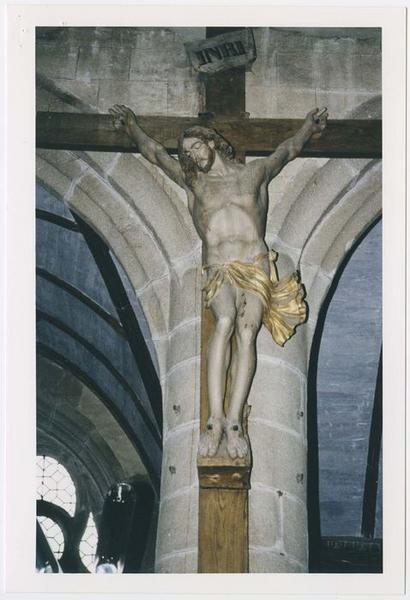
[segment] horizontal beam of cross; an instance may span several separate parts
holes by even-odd
[[[169,152],[176,153],[179,134],[186,128],[200,124],[214,128],[220,133],[238,150],[249,156],[262,156],[270,154],[282,142],[293,135],[302,126],[303,120],[288,119],[212,118],[171,117],[163,116],[139,116],[138,122],[146,133],[165,146]],[[126,134],[115,129],[111,115],[69,113],[37,112],[36,143],[38,148],[93,151],[126,152],[137,153],[138,149]],[[330,120],[326,129],[318,138],[310,140],[303,149],[300,157],[345,158],[382,158],[382,128],[380,120]]]

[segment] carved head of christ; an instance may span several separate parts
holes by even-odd
[[[226,160],[233,160],[234,152],[232,147],[222,136],[212,129],[199,126],[195,126],[186,130],[181,134],[178,145],[178,154],[180,163],[184,173],[188,185],[192,185],[197,176],[199,171],[206,173],[211,169],[215,159],[215,153],[218,152],[221,157]]]
[[[197,169],[206,173],[211,169],[215,159],[215,144],[213,140],[206,141],[196,137],[186,137],[183,141],[183,154],[187,157],[195,164]]]

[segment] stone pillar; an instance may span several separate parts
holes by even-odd
[[[200,252],[191,257],[189,264],[179,265],[179,277],[175,277],[171,283],[171,295],[170,328],[168,337],[167,368],[162,380],[164,415],[164,453],[162,467],[161,494],[156,549],[156,571],[162,573],[193,573],[197,572],[198,506],[198,487],[196,461],[199,427],[200,357],[200,337],[201,281]]]
[[[253,467],[251,480],[249,533],[250,541],[249,555],[251,572],[307,572],[308,548],[307,542],[306,473],[307,446],[306,437],[306,398],[307,382],[306,337],[303,325],[283,349],[275,345],[267,330],[261,329],[258,341],[258,366],[249,400],[251,406],[249,428],[253,457]]]

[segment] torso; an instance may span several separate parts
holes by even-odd
[[[200,173],[194,185],[191,214],[197,231],[203,242],[204,259],[207,264],[218,264],[235,260],[246,262],[251,262],[256,255],[266,252],[267,248],[264,240],[268,199],[266,182],[256,170],[252,168],[252,163],[246,166],[236,163],[231,163],[228,174],[222,176],[209,173]]]

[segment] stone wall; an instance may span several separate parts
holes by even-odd
[[[36,57],[36,72],[51,80],[61,91],[72,94],[97,112],[106,113],[111,106],[117,103],[129,105],[139,115],[195,115],[203,109],[202,81],[189,65],[183,44],[197,37],[202,38],[205,33],[204,28],[86,28],[39,28]],[[44,92],[38,99],[37,110],[69,110],[61,101]]]
[[[81,501],[91,502],[91,508],[99,518],[106,492],[113,483],[127,479],[147,479],[146,471],[137,452],[127,437],[121,434],[121,428],[110,412],[98,397],[70,372],[39,355],[37,363],[37,401],[38,423],[37,439],[38,453],[52,456],[64,465],[73,476],[81,494]],[[90,487],[85,495],[84,479]],[[69,446],[75,442],[75,453]]]
[[[39,28],[36,59],[36,71],[52,80],[61,90],[72,94],[98,112],[106,112],[114,103],[129,104],[138,115],[195,115],[204,108],[204,91],[202,79],[190,66],[184,48],[184,42],[205,38],[205,28],[86,28]],[[310,107],[327,105],[331,118],[342,118],[355,108],[381,92],[381,42],[376,30],[364,32],[310,29],[293,31],[271,28],[253,28],[258,57],[246,77],[246,109],[252,117],[302,118]],[[60,100],[44,95],[39,101],[38,110],[59,110]]]
[[[247,100],[246,108],[252,117],[293,118],[303,118],[310,107],[327,106],[332,119],[344,118],[355,108],[381,92],[381,41],[376,29],[371,30],[367,33],[362,30],[357,34],[354,30],[302,29],[294,31],[272,28],[253,28],[257,52],[257,57],[251,72],[247,74],[246,88]]]

